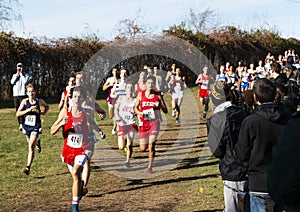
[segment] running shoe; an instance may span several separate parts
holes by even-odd
[[[30,170],[27,166],[24,170],[23,168],[23,174],[24,172],[27,176],[28,175],[30,174]]]
[[[82,191],[82,196],[85,196],[88,192],[88,190],[86,186],[83,186]]]
[[[36,149],[37,149],[40,154],[42,150],[41,145],[41,141],[39,138],[37,141]]]
[[[151,175],[153,173],[152,168],[147,168],[147,174]]]
[[[72,212],[79,212],[79,209],[78,204],[72,204]]]
[[[176,118],[175,122],[178,123],[179,123],[179,118]]]
[[[114,134],[115,136],[116,132],[113,128],[112,133],[113,136]]]
[[[125,162],[124,165],[124,167],[129,168],[130,168],[130,162]]]
[[[203,118],[206,118],[206,113],[203,113]]]
[[[176,110],[172,110],[172,117],[175,117],[176,113]]]
[[[22,125],[21,123],[19,126],[19,130],[22,131],[23,130]]]
[[[106,134],[102,131],[99,132],[101,139],[105,139],[106,138]]]

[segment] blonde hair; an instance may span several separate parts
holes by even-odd
[[[27,92],[29,88],[33,88],[31,89],[35,90],[34,85],[30,83],[26,85],[26,90]]]

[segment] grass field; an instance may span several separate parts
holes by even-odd
[[[139,152],[137,139],[134,145],[134,150],[131,169],[126,169],[122,167],[124,160],[125,153],[117,148],[117,135],[111,135],[112,121],[107,118],[102,121],[96,120],[107,135],[106,139],[96,143],[95,155],[92,160],[92,170],[89,185],[89,192],[82,200],[80,204],[80,211],[223,211],[223,187],[218,167],[218,159],[212,158],[206,142],[206,130],[205,121],[200,117],[201,109],[197,96],[197,88],[192,88],[190,94],[186,95],[182,107],[182,116],[180,124],[176,124],[170,112],[170,96],[165,96],[169,111],[168,115],[164,115],[160,134],[156,148],[157,152],[152,175],[145,174],[148,152]],[[58,114],[57,104],[51,104],[49,113],[44,117],[43,128],[43,133],[40,137],[42,142],[42,153],[37,153],[32,166],[31,174],[27,176],[21,173],[27,162],[27,144],[24,135],[19,131],[14,108],[0,109],[0,169],[1,173],[0,178],[1,183],[0,190],[0,211],[70,211],[72,179],[65,164],[61,162],[60,157],[63,141],[61,132],[54,136],[50,136],[50,127],[56,119]],[[105,99],[96,101],[106,110],[107,109]]]

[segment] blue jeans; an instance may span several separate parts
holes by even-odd
[[[250,211],[253,212],[264,212],[273,211],[274,205],[275,205],[274,200],[273,202],[268,194],[263,194],[251,193],[250,191]]]
[[[224,188],[224,199],[225,207],[224,212],[238,212],[239,210],[239,205],[238,194],[239,192],[243,192],[246,193],[248,189],[248,181],[229,181],[223,180]]]

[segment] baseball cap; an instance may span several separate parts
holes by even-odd
[[[17,67],[22,66],[23,66],[22,63],[17,63]]]

